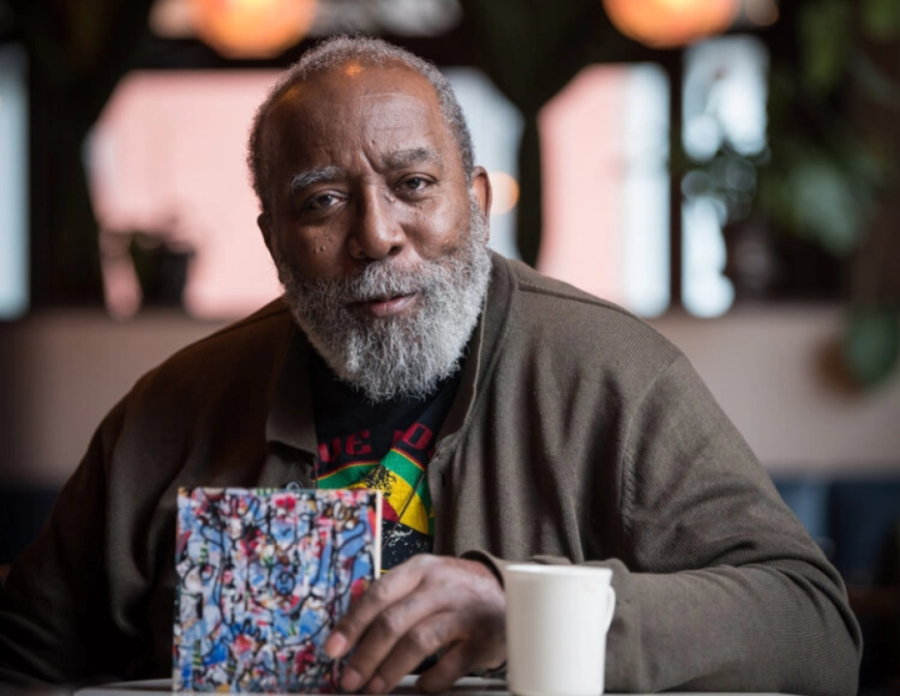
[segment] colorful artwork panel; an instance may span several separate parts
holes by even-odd
[[[356,490],[197,489],[179,491],[176,560],[177,579],[174,636],[173,689],[177,691],[336,692],[339,665],[320,650],[335,623],[376,577],[380,566],[381,495],[378,491]]]

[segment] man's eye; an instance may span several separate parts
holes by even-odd
[[[337,204],[340,200],[338,196],[332,193],[321,193],[310,198],[305,202],[303,207],[308,210],[324,210]]]
[[[401,192],[414,193],[418,193],[423,191],[428,187],[430,183],[426,178],[419,176],[412,176],[401,181],[399,188]]]

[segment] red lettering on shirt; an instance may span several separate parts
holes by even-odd
[[[318,448],[319,454],[319,459],[323,464],[327,464],[337,458],[341,455],[341,443],[340,438],[334,438],[330,444],[330,449],[329,447],[329,443],[320,443]]]
[[[402,438],[404,443],[417,450],[425,450],[433,436],[433,432],[426,426],[416,422],[414,425],[410,427]]]
[[[345,450],[348,455],[362,455],[371,453],[372,448],[368,441],[370,436],[370,430],[365,430],[355,434],[351,435],[347,438]]]

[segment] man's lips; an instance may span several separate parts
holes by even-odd
[[[398,295],[381,298],[376,298],[356,303],[356,306],[360,307],[366,312],[374,316],[381,317],[387,317],[403,313],[412,307],[415,303],[418,297],[418,293],[410,293],[412,294]]]

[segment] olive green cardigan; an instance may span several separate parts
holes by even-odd
[[[618,603],[606,650],[608,691],[700,690],[777,691],[810,694],[854,694],[861,641],[839,577],[777,494],[769,478],[682,354],[652,329],[621,309],[540,275],[520,264],[495,257],[490,297],[465,359],[463,380],[427,472],[436,514],[435,553],[460,555],[469,551],[488,561],[596,562],[613,568]],[[182,486],[282,486],[293,480],[309,486],[316,445],[306,366],[310,347],[280,301],[185,349],[143,377],[103,422],[37,542],[16,561],[0,600],[0,677],[72,683],[101,677],[130,678],[171,675],[176,490]]]

